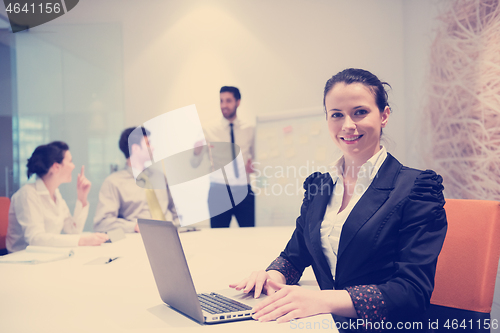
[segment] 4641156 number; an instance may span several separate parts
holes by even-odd
[[[467,320],[465,319],[461,321],[457,319],[448,319],[442,326],[447,329],[453,330],[462,329],[460,330],[477,329],[483,329],[487,330],[492,329],[498,329],[498,319],[485,319],[471,320],[473,319]]]
[[[11,13],[19,14],[19,13],[23,12],[27,14],[31,13],[34,14],[50,14],[54,13],[57,14],[61,12],[61,4],[56,2],[57,3],[46,3],[42,4],[42,3],[38,4],[30,3],[32,4],[24,3],[9,3],[6,8],[6,12],[10,14]]]

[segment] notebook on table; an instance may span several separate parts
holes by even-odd
[[[0,263],[8,263],[37,264],[50,262],[58,260],[66,259],[72,257],[74,253],[73,249],[42,246],[36,246],[30,245],[23,251],[14,252],[4,256],[0,257]]]
[[[139,219],[138,221],[142,237],[160,296],[165,303],[180,312],[201,323],[218,323],[239,320],[251,319],[252,313],[252,307],[257,301],[250,295],[239,292],[239,296],[231,298],[221,293],[213,292],[201,294],[197,294],[195,289],[180,240],[177,228],[172,222],[155,220]],[[263,299],[265,295],[258,299]]]

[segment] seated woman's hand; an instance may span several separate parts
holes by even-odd
[[[78,245],[81,246],[96,246],[100,245],[108,240],[109,238],[106,234],[102,233],[93,233],[91,234],[85,234],[80,237]]]
[[[284,277],[280,272],[276,271],[267,271],[261,270],[259,271],[255,271],[248,277],[237,283],[230,284],[229,286],[237,290],[243,290],[244,293],[248,293],[254,289],[254,298],[258,298],[263,291],[266,295],[271,295],[277,291],[269,285],[268,281],[274,281],[280,283],[285,283],[286,281]]]
[[[269,279],[267,282],[268,287],[276,292],[258,304],[253,309],[255,313],[253,318],[260,321],[267,321],[276,320],[280,323],[287,322],[294,319],[307,317],[320,314],[335,313],[346,317],[357,318],[357,314],[352,302],[350,296],[346,290],[311,290],[295,285],[292,286],[279,283]]]
[[[298,286],[288,286],[271,280],[267,283],[269,288],[277,291],[274,294],[262,301],[253,309],[255,312],[253,318],[260,321],[266,321],[277,320],[277,322],[287,322],[293,319],[306,317],[329,312],[328,303],[325,299],[325,294],[318,290],[308,290]]]

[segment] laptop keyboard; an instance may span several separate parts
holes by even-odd
[[[208,293],[206,294],[198,294],[198,298],[200,302],[202,309],[212,314],[243,311],[250,310],[253,308],[244,304],[221,295],[216,293]]]

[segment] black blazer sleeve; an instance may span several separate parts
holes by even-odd
[[[424,171],[416,179],[408,197],[401,201],[402,210],[394,210],[394,214],[400,214],[401,221],[397,241],[397,255],[394,259],[394,272],[387,281],[378,285],[387,306],[389,318],[410,318],[419,314],[423,314],[428,307],[434,286],[434,279],[438,255],[444,241],[447,225],[446,215],[443,207],[445,202],[443,194],[442,178],[431,171]]]

